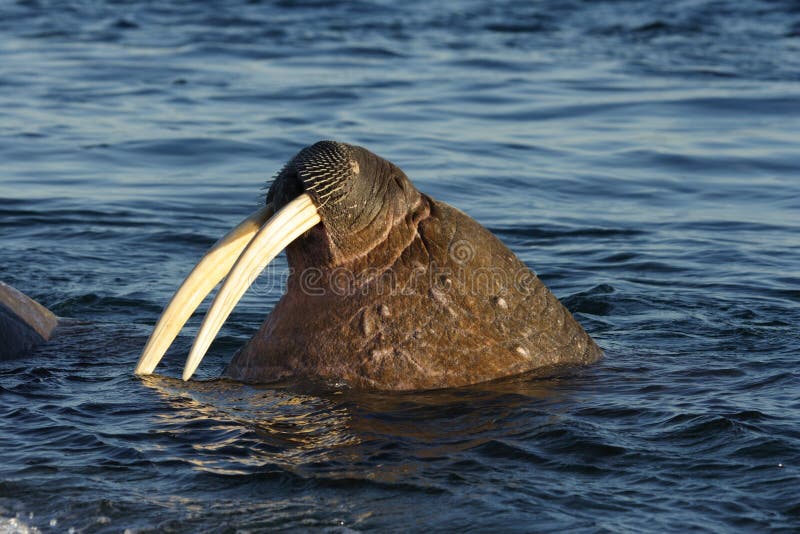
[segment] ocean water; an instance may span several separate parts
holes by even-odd
[[[26,0],[0,3],[0,277],[68,318],[55,341],[25,359],[0,362],[0,532],[224,532],[274,530],[678,532],[797,531],[800,526],[800,8],[796,1],[597,1],[333,2],[328,0],[191,2]],[[446,391],[387,393],[316,389],[308,385],[246,386],[217,378],[231,355],[256,329],[280,296],[286,262],[281,256],[236,309],[192,382],[179,381],[182,365],[206,306],[200,308],[152,377],[136,378],[131,371],[162,307],[206,248],[263,201],[263,186],[297,150],[322,138],[360,144],[400,165],[423,192],[461,208],[493,231],[537,273],[603,347],[607,358],[594,366],[548,379],[520,378]]]

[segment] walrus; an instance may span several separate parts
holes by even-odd
[[[285,293],[253,337],[233,356],[223,375],[250,384],[293,378],[310,378],[352,387],[386,390],[412,390],[457,387],[544,368],[590,364],[602,357],[602,350],[536,275],[492,233],[461,211],[418,191],[400,168],[364,148],[334,141],[321,141],[299,151],[276,176],[268,190],[265,207],[252,214],[210,249],[182,284],[164,310],[138,361],[136,374],[151,374],[191,313],[224,277],[224,282],[205,317],[186,362],[182,379],[189,380],[220,328],[251,283],[275,256],[285,249],[290,270]]]
[[[42,305],[16,289],[0,281],[0,360],[16,358],[27,354],[49,340],[58,323],[58,319],[52,312]]]

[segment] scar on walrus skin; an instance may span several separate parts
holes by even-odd
[[[182,378],[189,380],[230,312],[255,278],[275,256],[285,249],[291,272],[285,293],[254,336],[233,357],[224,374],[243,382],[268,382],[295,376],[345,383],[353,387],[392,390],[444,388],[476,383],[551,366],[588,364],[602,358],[602,351],[563,305],[525,265],[490,232],[461,211],[419,192],[399,167],[361,147],[323,140],[300,151],[278,174],[268,192],[266,206],[251,215],[218,242],[195,267],[164,310],[137,364],[136,374],[150,374],[194,310],[217,284],[225,279],[204,320],[188,358]]]

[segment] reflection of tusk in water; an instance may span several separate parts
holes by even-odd
[[[185,365],[183,379],[188,380],[194,372],[223,324],[245,292],[268,263],[293,241],[322,221],[310,196],[304,192],[278,211],[259,231],[238,259],[207,313]]]
[[[326,462],[345,448],[358,445],[362,440],[352,431],[352,417],[349,409],[341,404],[323,396],[296,394],[284,387],[259,388],[224,380],[182,382],[178,379],[160,375],[142,377],[141,383],[161,396],[169,407],[154,414],[154,423],[150,431],[154,434],[152,442],[156,445],[165,434],[171,442],[176,428],[181,428],[188,432],[200,432],[195,437],[183,436],[192,443],[194,453],[187,461],[199,470],[224,475],[238,474],[245,475],[261,472],[266,464],[294,470],[310,463]],[[199,420],[214,421],[214,427],[223,431],[209,433],[206,426],[199,428],[192,424]],[[156,455],[164,452],[155,445],[151,448],[144,444],[145,450]]]
[[[252,214],[217,242],[198,263],[179,288],[163,312],[150,337],[141,355],[135,370],[135,374],[146,375],[151,374],[187,320],[209,292],[225,277],[244,248],[249,244],[260,228],[274,212],[271,204]]]

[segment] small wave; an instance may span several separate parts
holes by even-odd
[[[258,145],[217,138],[167,138],[169,139],[130,141],[110,146],[110,150],[120,150],[128,152],[166,158],[184,158],[194,164],[204,164],[211,160],[219,161],[220,158],[240,157],[244,155],[260,155],[261,149]]]
[[[148,300],[115,296],[103,295],[95,293],[88,293],[74,296],[59,302],[52,306],[52,310],[59,316],[80,318],[89,314],[94,313],[108,311],[124,312],[126,310],[141,310],[145,309],[151,312],[156,312],[160,309],[154,306]]]
[[[516,34],[536,33],[552,31],[556,28],[548,21],[533,21],[531,22],[507,23],[490,23],[485,26],[486,29],[493,32]]]
[[[614,306],[615,297],[613,296],[616,291],[611,285],[605,284],[601,284],[589,290],[570,295],[562,299],[562,303],[573,313],[579,313],[597,316],[606,316],[612,313]]]
[[[501,235],[532,238],[537,239],[546,240],[577,237],[582,238],[601,238],[638,236],[647,233],[643,230],[638,230],[630,228],[603,228],[599,227],[577,228],[560,227],[552,225],[532,225],[518,224],[513,226],[491,226],[490,230]]]

